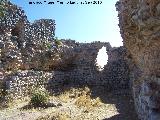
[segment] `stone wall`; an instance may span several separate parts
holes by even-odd
[[[51,72],[35,71],[31,70],[27,70],[23,71],[19,70],[15,73],[12,73],[7,75],[5,79],[5,81],[6,87],[5,87],[7,94],[8,92],[8,97],[14,99],[22,98],[22,97],[30,95],[33,91],[34,89],[39,88],[46,88],[47,84],[48,84],[48,80],[52,78],[53,73]]]
[[[159,50],[160,42],[160,0],[119,0],[116,5],[118,11],[120,31],[124,41],[124,45],[127,49],[128,56],[130,64],[130,71],[131,69],[130,77],[132,81],[133,95],[134,95],[135,105],[140,119],[145,120],[159,120],[160,118],[160,93],[159,95],[160,89],[159,90],[160,82],[159,84],[160,76],[160,48]]]
[[[116,48],[112,48],[109,43],[97,42],[93,42],[95,43],[76,43],[77,46],[72,45],[74,44],[71,45],[75,47],[72,48],[72,53],[74,54],[74,58],[70,60],[70,63],[63,68],[61,70],[68,76],[67,78],[72,81],[72,83],[78,84],[89,85],[93,85],[104,86],[109,89],[128,88],[129,88],[129,73],[127,61],[125,60],[126,52],[125,48],[123,47]],[[108,56],[108,62],[105,66],[103,71],[99,71],[97,66],[96,65],[96,59],[99,49],[101,49],[103,46],[107,48],[106,49]],[[53,80],[53,84],[55,82],[54,78]],[[66,78],[66,76],[64,79],[65,82]],[[60,79],[56,80],[57,81]],[[64,80],[59,80],[62,81]]]
[[[6,10],[7,14],[3,17],[0,18],[0,90],[4,84],[10,96],[19,98],[28,94],[30,88],[38,85],[38,87],[47,85],[49,83],[50,90],[53,86],[68,84],[68,83],[94,85],[102,85],[110,89],[126,89],[131,85],[133,89],[133,94],[138,115],[141,120],[159,120],[160,118],[160,77],[160,48],[159,50],[160,42],[160,0],[119,0],[116,5],[119,16],[120,30],[124,43],[124,47],[113,48],[107,43],[96,42],[94,43],[79,43],[69,40],[62,40],[62,45],[57,48],[53,39],[55,28],[55,21],[42,19],[30,24],[23,10],[15,5],[11,4],[10,2],[6,3]],[[99,72],[95,64],[96,57],[99,49],[104,46],[107,48],[108,62],[103,71]],[[128,62],[126,60],[126,52],[127,50]],[[128,68],[128,63],[129,63],[130,71]]]
[[[1,24],[0,31],[0,48],[1,53],[0,60],[0,70],[1,74],[0,84],[1,82],[0,88],[4,86],[7,93],[11,98],[20,98],[28,95],[31,90],[35,87],[46,87],[50,92],[56,86],[60,87],[66,84],[104,86],[109,90],[113,89],[117,90],[129,88],[129,74],[127,62],[125,59],[126,51],[124,47],[112,48],[110,44],[105,42],[79,43],[75,41],[69,40],[61,40],[61,45],[57,45],[53,38],[54,36],[55,24],[54,20],[43,19],[35,21],[33,24],[29,23],[25,15],[23,10],[16,6],[10,3],[6,3],[7,10],[7,14],[1,19],[0,24]],[[103,71],[98,71],[96,64],[96,59],[98,52],[103,46],[105,47],[108,55],[108,64],[105,66]]]
[[[30,23],[27,19],[27,17],[24,12],[21,8],[14,5],[9,2],[7,2],[5,8],[6,6],[6,12],[5,16],[0,18],[0,48],[1,54],[0,58],[1,62],[0,61],[1,67],[0,69],[6,70],[25,69],[33,69],[31,68],[40,69],[41,67],[42,61],[39,61],[39,58],[42,57],[41,53],[45,51],[48,52],[55,53],[51,50],[53,49],[48,49],[47,45],[54,46],[55,46],[53,38],[54,37],[55,25],[55,21],[50,19],[45,19],[38,20],[33,23]],[[54,57],[50,57],[51,60]]]
[[[50,92],[55,92],[55,89],[61,88],[61,86],[68,85],[74,86],[77,85],[101,86],[102,86],[109,90],[113,90],[128,89],[129,87],[129,74],[128,67],[127,63],[125,59],[125,55],[126,51],[123,47],[116,48],[112,48],[109,43],[102,43],[98,42],[96,43],[87,43],[85,44],[81,43],[77,43],[75,44],[79,44],[78,47],[74,47],[69,50],[72,50],[73,55],[69,56],[69,54],[65,53],[66,56],[71,57],[67,59],[65,56],[66,60],[61,62],[64,63],[58,66],[57,66],[55,70],[45,71],[25,70],[20,70],[13,72],[7,74],[4,80],[6,85],[6,90],[8,93],[10,97],[15,98],[20,98],[24,96],[29,95],[30,90],[34,88],[35,87],[43,87],[47,88]],[[107,47],[107,52],[109,55],[108,64],[105,66],[103,71],[98,71],[98,68],[95,63],[96,63],[96,59],[99,49],[104,46]]]

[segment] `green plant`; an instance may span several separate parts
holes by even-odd
[[[46,104],[48,102],[49,96],[48,92],[43,90],[37,89],[38,90],[34,90],[34,92],[32,94],[30,103],[35,106],[42,106]]]
[[[57,36],[55,39],[55,44],[58,46],[62,45],[62,43],[58,38]]]
[[[52,48],[52,45],[50,43],[46,43],[47,48],[50,49]]]
[[[52,43],[47,41],[45,41],[40,44],[42,50],[44,50],[48,49],[48,50],[52,49]]]

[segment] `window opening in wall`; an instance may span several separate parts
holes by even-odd
[[[105,65],[106,65],[108,61],[108,57],[106,49],[107,48],[103,46],[100,50],[99,48],[99,51],[97,55],[96,61],[95,65],[96,64],[98,71],[102,71],[103,70]]]

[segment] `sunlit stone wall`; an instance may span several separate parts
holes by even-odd
[[[42,69],[41,71],[29,70],[22,71],[22,70],[15,71],[15,73],[8,74],[5,78],[8,93],[15,98],[19,98],[28,94],[29,94],[30,90],[35,87],[44,87],[48,89],[49,91],[53,92],[56,88],[58,89],[65,85],[83,85],[98,86],[102,86],[109,90],[113,90],[128,89],[129,87],[129,74],[128,67],[127,63],[125,59],[125,52],[126,54],[125,48],[121,47],[116,48],[112,48],[109,43],[105,43],[98,42],[94,43],[80,43],[70,44],[70,45],[75,46],[71,49],[71,53],[75,56],[65,53],[66,57],[68,56],[68,60],[67,58],[60,67],[58,65],[56,70],[45,71]],[[99,71],[97,66],[96,65],[96,61],[97,55],[99,51],[103,46],[105,46],[107,51],[108,57],[108,61],[103,70]],[[69,48],[71,48],[70,47],[67,40],[65,42],[67,43]],[[67,50],[68,48],[64,48]]]
[[[47,20],[43,19],[36,21],[32,24],[28,22],[27,18],[22,9],[10,3],[7,3],[7,10],[8,14],[0,20],[0,76],[0,94],[5,90],[8,95],[12,98],[20,98],[29,94],[33,87],[46,87],[50,92],[56,86],[60,88],[62,86],[68,84],[100,86],[110,89],[125,89],[129,87],[128,68],[127,63],[125,59],[125,48],[121,47],[117,48],[112,48],[108,42],[79,43],[71,40],[61,40],[61,46],[56,45],[53,39],[55,28],[55,20]],[[96,65],[96,60],[99,50],[103,47],[105,47],[107,52],[108,58],[102,62],[107,63],[104,67],[104,70],[100,71]],[[99,57],[104,57],[103,55]]]
[[[49,83],[51,84],[49,84],[51,88],[55,88],[55,85],[59,84],[60,86],[65,84],[67,83],[71,83],[75,85],[84,85],[99,86],[103,86],[107,89],[109,90],[128,89],[129,87],[129,73],[127,61],[125,60],[126,52],[125,48],[123,47],[112,48],[109,43],[104,43],[99,42],[95,43],[77,44],[79,45],[72,50],[75,51],[76,56],[72,62],[67,67],[63,69],[62,74],[59,70],[59,74],[54,77]],[[105,65],[103,70],[99,71],[99,70],[96,64],[96,60],[99,50],[105,45],[108,56],[108,62],[106,61],[102,61],[108,63]],[[103,56],[104,55],[100,56],[103,57]]]

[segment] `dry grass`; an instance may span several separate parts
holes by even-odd
[[[72,88],[64,92],[57,96],[60,100],[64,102],[68,102],[70,100],[74,98],[74,99],[79,97],[80,96],[84,95],[85,94],[90,94],[90,89],[87,87],[83,87],[85,88]]]
[[[42,116],[35,120],[70,120],[70,116],[66,113],[60,113],[62,114],[57,113],[57,114],[52,113],[45,116]]]
[[[91,98],[91,93],[89,88],[88,87],[85,87],[81,88],[72,88],[64,92],[57,96],[54,96],[57,98],[66,103],[71,102],[69,101],[73,101],[73,105],[74,104],[79,108],[83,108],[84,110],[89,112],[89,111],[94,109],[96,107],[100,107],[102,104],[101,100],[99,99],[101,98],[94,98],[96,99]],[[61,113],[53,112],[55,113],[51,113],[47,115],[39,117],[37,120],[71,120],[70,115],[67,114],[69,113]]]
[[[70,97],[68,96],[70,96],[68,92],[65,92],[57,96],[61,101],[67,103],[70,99]]]
[[[114,116],[120,116],[122,119],[119,120],[130,120],[135,119],[136,116],[132,107],[129,107],[134,103],[130,103],[128,97],[127,99],[121,96],[118,96],[121,98],[118,98],[110,92],[108,93],[103,92],[102,93],[103,89],[102,87],[102,91],[99,87],[91,91],[88,87],[80,87],[82,88],[75,87],[70,89],[68,86],[66,90],[64,86],[60,88],[65,91],[65,92],[59,95],[50,96],[49,99],[49,104],[52,103],[55,105],[52,107],[39,108],[23,109],[25,105],[26,107],[31,99],[28,97],[25,102],[21,103],[18,100],[16,103],[13,107],[9,109],[1,110],[0,113],[1,119],[5,119],[10,118],[15,120],[18,118],[23,118],[25,115],[25,119],[30,120],[30,119],[37,120],[96,120],[109,119]],[[98,93],[103,94],[99,96],[103,99],[104,103],[103,102],[102,103],[100,98],[94,98],[91,96],[96,94]],[[120,105],[117,110],[117,105],[115,104]],[[65,103],[61,101],[66,101],[66,103]],[[98,92],[95,94],[94,93],[94,92]],[[104,95],[103,97],[101,96]],[[132,111],[130,112],[127,111]],[[120,113],[125,113],[123,114]]]
[[[82,107],[87,109],[88,110],[93,108],[94,107],[100,107],[98,106],[102,105],[102,103],[99,97],[98,97],[95,99],[91,98],[91,96],[90,89],[87,87],[86,86],[82,92],[81,90],[82,94],[76,99],[75,105],[79,106],[77,107]]]
[[[75,105],[76,105],[81,108],[85,108],[86,110],[90,110],[94,108],[94,107],[98,107],[102,105],[102,103],[100,99],[100,98],[97,97],[96,99],[92,99],[89,95],[83,95],[78,98],[77,99],[75,103]]]
[[[67,91],[66,91],[58,96],[58,98],[62,101],[67,103],[69,101],[73,99],[75,100],[75,105],[81,108],[82,107],[87,109],[88,110],[94,108],[92,107],[97,107],[101,105],[102,105],[102,103],[100,99],[101,98],[94,98],[96,99],[91,98],[91,93],[89,88],[87,87],[83,87],[85,88],[73,88]]]

